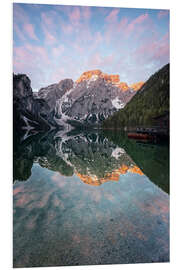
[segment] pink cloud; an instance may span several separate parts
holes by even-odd
[[[82,55],[83,52],[86,56],[87,49],[88,47],[88,52],[90,52],[97,51],[98,47],[101,43],[103,40],[102,34],[99,32],[95,32],[92,36],[90,29],[83,29],[83,28],[80,30],[81,34],[81,39],[77,38],[73,45],[74,48]]]
[[[91,16],[91,12],[90,7],[86,6],[88,7],[82,7],[81,12],[84,19],[89,20]]]
[[[137,41],[138,40],[139,40],[142,35],[145,31],[149,31],[149,27],[151,32],[152,32],[153,27],[150,21],[149,15],[146,13],[137,17],[133,20],[128,22],[128,18],[124,16],[121,20],[114,23],[108,23],[104,35],[105,42],[111,47],[112,41],[116,48],[119,46],[123,47],[127,41],[127,38],[133,35],[133,39]]]
[[[74,40],[74,43],[77,43],[79,39],[80,40],[84,43],[88,40],[92,40],[93,37],[92,36],[90,29],[89,19],[91,18],[91,11],[90,7],[73,7],[69,8],[66,8],[66,12],[65,15],[68,16],[68,21],[63,19],[62,15],[61,17],[60,15],[58,21],[59,21],[59,25],[62,31],[67,35],[73,34],[77,40]],[[64,12],[65,12],[65,10],[61,10]]]
[[[50,71],[54,69],[53,64],[54,66],[54,62],[50,59],[47,51],[45,47],[37,46],[29,44],[26,44],[22,46],[14,47],[13,56],[13,69],[15,73],[24,73],[28,75],[31,80],[32,84],[32,88],[39,89],[43,86],[49,84],[50,76]],[[44,67],[46,67],[45,71]]]
[[[63,53],[65,48],[64,47],[63,45],[59,45],[58,47],[54,47],[52,50],[53,55],[56,57],[57,57]]]
[[[101,16],[106,17],[108,15],[109,11],[110,10],[106,7],[96,7],[98,11],[98,12]]]
[[[156,61],[164,63],[169,61],[169,32],[168,32],[159,40],[148,40],[148,43],[146,42],[142,44],[141,45],[140,47],[136,49],[134,53],[134,57],[143,63],[145,62]]]
[[[162,37],[162,40],[166,41],[164,40],[169,40],[170,37],[169,32],[169,31]]]
[[[147,18],[148,20],[148,16],[149,17],[147,13],[145,14],[143,14],[138,17],[134,20],[133,21],[134,24],[140,24],[146,20]]]
[[[34,53],[38,56],[39,56],[41,60],[42,58],[44,62],[48,65],[50,62],[47,52],[45,48],[40,46],[38,46],[34,48]]]
[[[89,60],[88,67],[89,65],[92,69],[96,68],[100,68],[100,69],[104,67],[105,66],[113,65],[113,63],[115,59],[114,55],[113,54],[106,56],[101,56],[99,52],[95,53],[92,57],[91,55]]]
[[[144,22],[149,18],[148,14],[146,13],[147,14],[143,14],[139,16],[131,22],[129,23],[126,29],[126,35],[127,35],[131,34],[132,31],[136,29],[134,28],[138,25],[140,25]]]
[[[65,74],[65,70],[61,67],[57,68],[56,68],[55,72],[52,73],[51,80],[54,82],[58,82],[63,79],[64,79]],[[62,184],[62,180],[61,183],[59,184]]]
[[[25,24],[24,27],[24,29],[26,33],[31,39],[38,40],[38,39],[34,31],[34,28],[32,24]]]
[[[107,22],[112,23],[117,21],[118,19],[118,17],[119,9],[113,9],[105,19]]]
[[[89,45],[89,42],[93,41],[94,44],[96,37],[96,32],[92,33],[89,25],[88,22],[83,22],[85,23],[79,24],[79,25],[76,30],[77,30],[76,38],[76,42],[82,43],[88,45]]]
[[[25,67],[28,67],[30,68],[34,65],[30,65],[32,64],[32,58],[31,54],[28,50],[24,49],[26,48],[22,46],[20,47],[15,47],[13,51],[13,62],[15,70],[15,72],[24,72]]]
[[[169,36],[168,34],[170,33],[168,33],[164,35],[157,45],[155,49],[154,55],[154,59],[161,61],[163,61],[166,59],[167,59],[166,61],[170,62],[169,61]]]
[[[48,44],[53,44],[57,42],[56,37],[44,26],[42,26],[43,31],[45,36],[45,42]]]
[[[96,49],[103,40],[102,34],[100,32],[96,32],[94,35],[94,41],[92,47],[92,49]]]
[[[161,44],[156,50],[154,54],[154,58],[160,60],[162,60],[169,55],[169,44],[165,43],[167,44]]]
[[[16,47],[14,49],[14,55],[13,61],[14,59],[14,65],[16,72],[25,72],[25,70],[35,70],[39,64],[40,61],[43,65],[49,65],[50,63],[49,58],[47,52],[45,48],[40,46],[33,46],[29,44],[25,44],[24,46]]]
[[[15,4],[13,6],[13,18],[16,23],[20,23],[24,24],[25,23],[29,23],[29,18],[28,16],[24,10],[24,9],[19,6],[21,5]]]
[[[72,24],[77,25],[79,24],[81,15],[80,13],[80,9],[78,7],[74,7],[72,11],[71,13],[70,11],[69,18],[72,23]]]
[[[107,24],[105,33],[104,34],[105,41],[109,44],[112,42],[115,44],[116,42],[117,32],[119,36],[120,31],[122,35],[124,35],[125,27],[126,27],[128,23],[128,19],[125,17],[121,19],[119,23],[118,21],[116,22]]]
[[[102,67],[105,66],[107,66],[114,65],[115,59],[116,59],[114,55],[112,54],[110,55],[109,55],[103,58],[102,63]]]
[[[53,21],[53,17],[52,14],[43,12],[41,13],[41,17],[43,24],[46,24],[44,25],[48,26],[52,28],[55,26]]]
[[[45,13],[46,12],[41,13],[41,26],[43,30],[45,37],[45,42],[48,44],[53,44],[57,42],[55,35],[55,32],[56,26],[54,22],[54,18],[56,18],[57,13],[54,11],[49,12]]]
[[[124,30],[124,29],[128,22],[128,20],[125,16],[124,18],[122,18],[120,22],[119,22],[117,26],[117,30],[120,31]]]
[[[60,12],[68,14],[69,13],[72,11],[72,6],[68,5],[65,6],[61,5],[55,5],[54,8],[56,11],[60,11]]]
[[[71,34],[73,31],[73,26],[71,24],[61,23],[61,27],[64,33]]]
[[[167,10],[163,10],[159,11],[159,13],[157,15],[158,18],[160,19],[168,15],[169,13],[169,11]]]
[[[91,59],[90,57],[90,67],[91,65],[94,69],[95,67],[100,65],[102,61],[101,57],[99,53],[97,53],[93,55]]]
[[[84,48],[78,44],[76,43],[74,44],[73,45],[73,46],[80,54],[84,53]]]
[[[13,27],[19,39],[22,39],[20,40],[25,41],[26,39],[23,33],[20,29],[18,25],[16,24],[14,24]]]
[[[114,24],[116,23],[109,23],[106,25],[105,34],[104,32],[104,37],[105,41],[109,44],[113,41],[114,41],[115,37],[117,37],[117,31],[118,27],[115,27],[119,24],[118,23]]]

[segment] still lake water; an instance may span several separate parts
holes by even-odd
[[[62,135],[61,132],[37,135],[22,142],[15,138],[14,147],[14,176],[13,193],[14,197],[13,210],[14,217],[13,222],[13,261],[14,267],[53,266],[67,265],[110,264],[156,262],[169,262],[169,152],[168,145],[156,145],[145,143],[141,143],[129,140],[125,134],[111,134],[106,137],[98,133]]]

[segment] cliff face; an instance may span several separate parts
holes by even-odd
[[[13,75],[13,123],[14,131],[18,133],[25,133],[27,137],[31,133],[32,134],[39,131],[46,131],[58,125],[56,123],[53,119],[53,115],[51,115],[49,106],[45,100],[40,98],[36,99],[33,94],[31,86],[31,81],[27,76],[23,74]]]
[[[47,103],[49,106],[51,111],[55,109],[56,104],[57,100],[61,99],[64,94],[72,88],[74,83],[72,79],[63,79],[65,80],[61,80],[59,83],[50,85],[46,87],[42,88],[38,91],[38,97],[44,99]]]
[[[104,78],[93,76],[88,80],[83,80],[80,82],[75,84],[73,89],[58,102],[56,107],[57,111],[57,115],[63,119],[67,119],[71,120],[78,121],[83,124],[91,125],[99,123],[105,119],[110,115],[111,115],[117,110],[125,106],[126,102],[132,97],[134,93],[130,91],[125,96],[121,90],[111,83],[108,83]]]

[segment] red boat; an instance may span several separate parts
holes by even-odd
[[[128,137],[130,138],[144,140],[149,140],[153,139],[153,136],[148,134],[138,133],[128,133]]]

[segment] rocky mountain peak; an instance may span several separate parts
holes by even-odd
[[[123,82],[120,82],[115,85],[123,91],[125,91],[129,90],[129,87],[127,83]]]
[[[131,87],[134,91],[138,91],[144,84],[145,83],[141,81],[130,85],[130,89]]]
[[[73,85],[74,83],[72,79],[63,79],[65,80],[61,80],[58,84],[59,88],[63,90],[68,91],[72,88],[73,88]]]
[[[76,80],[76,83],[80,83],[80,82],[89,80],[93,77],[94,78],[103,78],[106,82],[114,84],[118,83],[120,80],[120,78],[118,74],[114,75],[110,75],[102,72],[102,71],[98,69],[96,70],[92,70],[84,72],[79,78],[79,79]]]
[[[114,75],[110,74],[104,73],[100,70],[99,69],[95,70],[92,70],[84,72],[76,81],[76,83],[80,83],[83,81],[91,81],[95,80],[99,78],[103,78],[107,83],[111,83],[113,85],[117,87],[122,91],[127,91],[130,89],[136,91],[137,91],[141,88],[144,83],[145,82],[138,82],[133,84],[129,86],[128,85],[126,82],[121,82],[120,80],[120,76],[117,74]]]
[[[94,75],[98,77],[100,77],[101,73],[102,74],[101,70],[96,69],[98,70],[93,70],[84,72],[79,78],[79,79],[76,80],[76,83],[79,83],[85,80],[87,80],[92,79],[90,78]]]
[[[33,94],[31,86],[31,82],[29,78],[24,74],[13,74],[13,94],[14,98],[18,98],[18,99],[23,98],[30,97],[28,96],[33,96]]]

